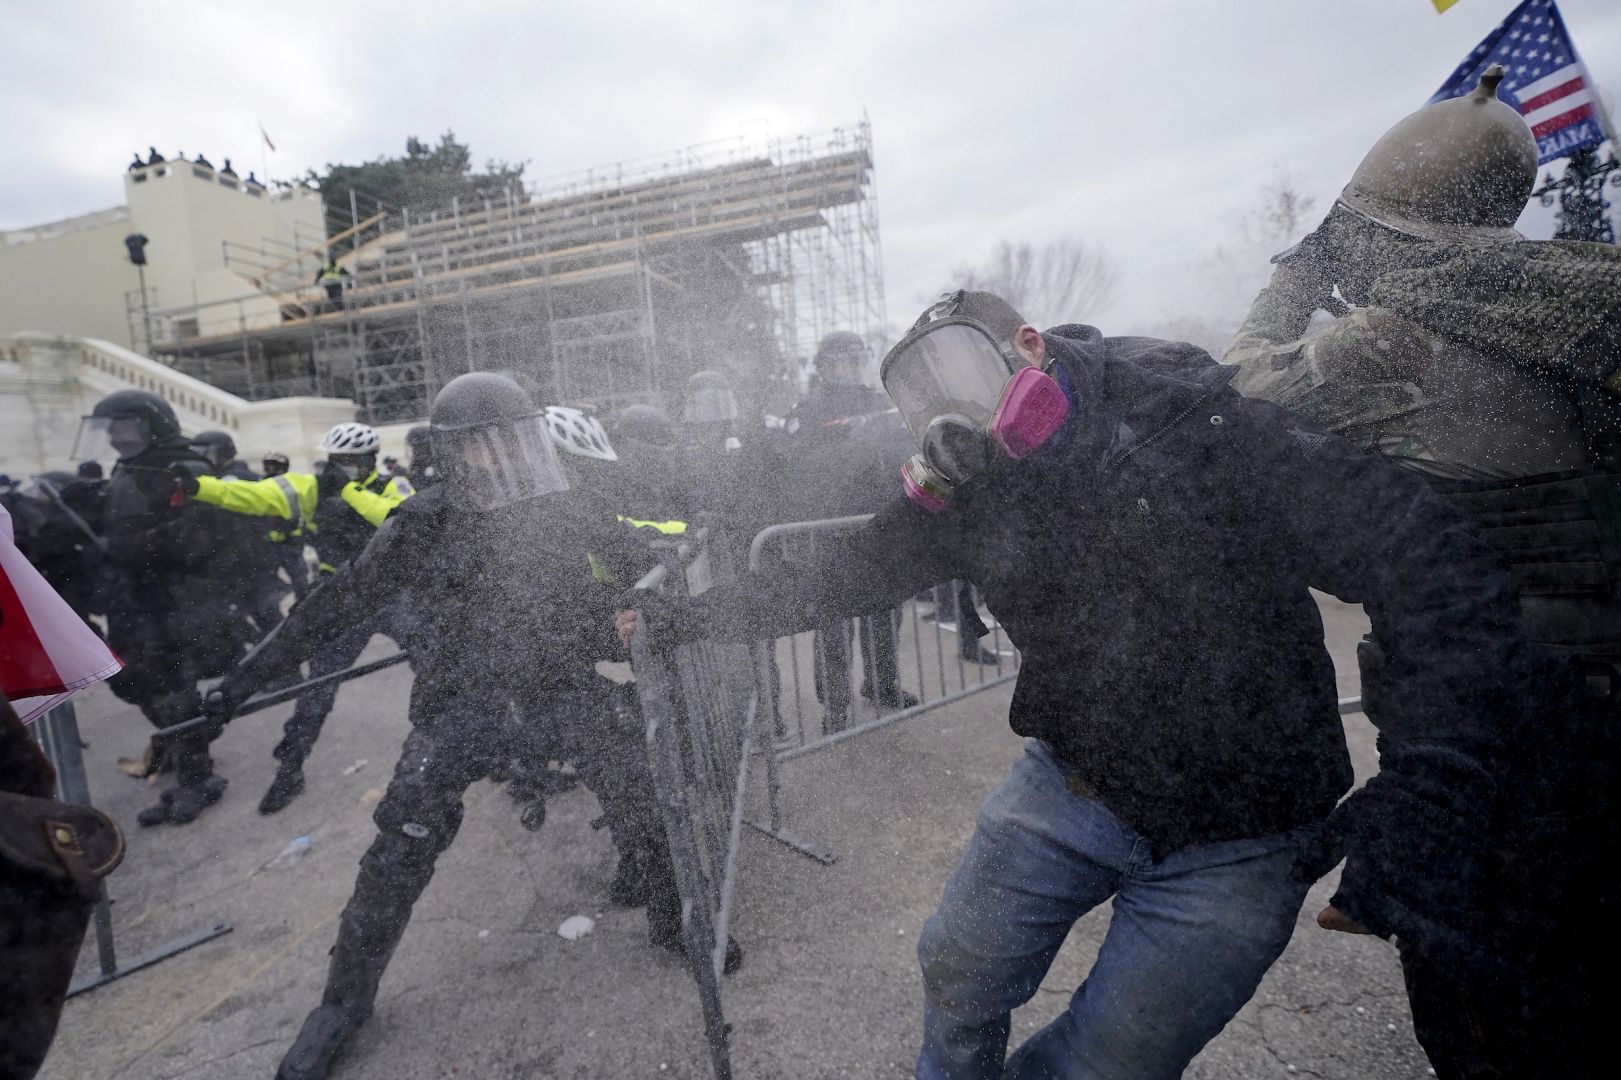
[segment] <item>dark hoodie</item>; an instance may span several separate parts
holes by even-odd
[[[1512,580],[1467,523],[1417,480],[1265,402],[1243,399],[1226,386],[1230,373],[1193,346],[1140,338],[1104,338],[1092,327],[1062,326],[1043,335],[1074,407],[1068,427],[1041,453],[1021,463],[1007,461],[961,490],[947,512],[931,515],[900,496],[874,519],[848,558],[802,571],[773,568],[712,591],[675,616],[674,633],[746,639],[798,631],[840,616],[887,607],[942,579],[971,579],[1024,656],[1009,716],[1014,731],[1046,740],[1114,812],[1146,836],[1160,856],[1185,845],[1275,834],[1324,817],[1353,778],[1337,708],[1334,672],[1310,586],[1366,606],[1396,674],[1386,739],[1446,739],[1482,755],[1498,744],[1505,681],[1522,643]]]

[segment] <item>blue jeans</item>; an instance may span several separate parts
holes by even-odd
[[[1146,840],[1100,803],[1069,790],[1064,768],[1044,741],[1029,740],[1025,755],[983,805],[968,849],[948,880],[940,907],[925,925],[918,947],[925,992],[923,1048],[917,1066],[918,1080],[967,1080],[971,1078],[1156,1080],[1176,1077],[1241,1008],[1290,939],[1307,888],[1290,877],[1297,832],[1183,848],[1156,861]],[[1004,1064],[1012,1009],[1032,998],[1076,919],[1113,896],[1113,917],[1095,963],[1063,1014],[1019,1047]]]

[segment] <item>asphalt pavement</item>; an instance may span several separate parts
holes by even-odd
[[[318,1003],[336,922],[373,829],[369,816],[403,740],[410,672],[395,667],[345,687],[308,768],[308,791],[281,814],[262,818],[254,809],[276,766],[269,753],[290,705],[240,719],[214,747],[230,788],[223,802],[190,828],[139,829],[133,817],[157,790],[116,770],[117,758],[139,756],[148,731],[139,714],[99,687],[77,699],[95,800],[128,829],[129,858],[109,880],[119,952],[127,958],[222,921],[232,932],[69,1002],[44,1080],[270,1077],[308,1010]],[[589,828],[598,806],[582,789],[554,798],[542,831],[526,832],[505,792],[485,781],[470,788],[462,833],[443,858],[384,980],[376,1013],[354,1042],[335,1076],[348,1080],[565,1077],[706,1077],[710,1074],[697,997],[684,965],[646,942],[643,913],[606,904],[615,858],[606,834]],[[784,766],[784,815],[793,829],[835,850],[839,861],[825,867],[746,829],[741,850],[734,932],[748,956],[724,987],[738,1078],[909,1077],[919,1040],[921,990],[914,952],[918,933],[971,830],[975,809],[1022,749],[1005,723],[1009,689],[1003,686],[798,759]],[[1411,1030],[1394,948],[1382,940],[1325,933],[1311,921],[1331,890],[1331,880],[1313,889],[1289,948],[1233,1023],[1196,1060],[1186,1075],[1204,1080],[1296,1076],[1356,1080],[1404,1080],[1431,1075]],[[1016,1040],[1056,1016],[1081,981],[1109,923],[1106,905],[1078,922],[1039,992],[1013,1019]],[[1364,625],[1359,611],[1325,601],[1326,636],[1343,673]],[[1359,776],[1373,767],[1372,730],[1357,716],[1346,725]],[[590,935],[568,942],[555,931],[576,913],[596,920]],[[303,855],[283,853],[302,836],[309,839]],[[94,970],[94,949],[87,945],[80,971]],[[365,659],[393,651],[377,638]],[[1355,676],[1342,674],[1342,692],[1355,692]]]

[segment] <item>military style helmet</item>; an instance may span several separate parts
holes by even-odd
[[[548,432],[558,449],[572,455],[610,462],[619,460],[599,419],[576,408],[555,405],[545,407],[544,416]]]
[[[1520,113],[1496,97],[1505,70],[1494,64],[1470,94],[1422,107],[1386,132],[1363,159],[1338,201],[1353,211],[1397,231],[1429,239],[1509,242],[1524,239],[1512,226],[1525,207],[1535,183],[1538,158],[1535,140]]]

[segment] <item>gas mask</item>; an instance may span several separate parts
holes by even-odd
[[[1063,390],[1051,376],[999,342],[991,330],[978,320],[959,314],[962,292],[944,298],[885,356],[880,375],[884,388],[897,406],[919,450],[902,468],[907,497],[932,513],[946,509],[957,486],[985,472],[1001,457],[1021,461],[1047,443],[1067,420],[1071,406]]]

